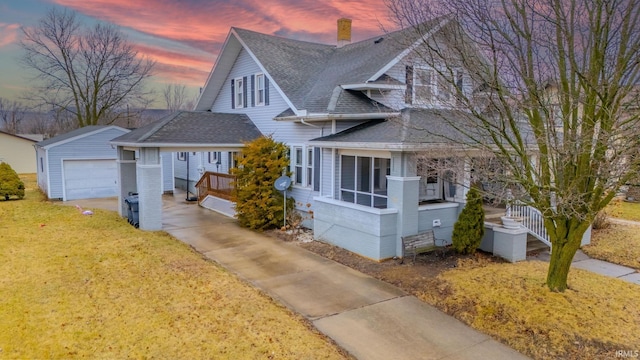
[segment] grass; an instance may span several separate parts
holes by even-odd
[[[437,290],[424,293],[419,297],[477,329],[498,339],[519,351],[536,359],[602,359],[615,358],[616,350],[640,350],[640,304],[637,300],[640,296],[640,286],[576,269],[571,270],[569,280],[570,288],[563,293],[551,293],[545,285],[547,263],[532,261],[513,264],[496,263],[488,264],[462,263],[455,269],[441,274],[438,278]]]
[[[640,221],[640,203],[634,202],[619,201],[614,204],[615,209],[615,213],[611,215],[616,217],[628,220],[636,221]]]
[[[143,232],[135,229],[115,213],[96,209],[93,216],[85,216],[73,207],[61,206],[42,201],[42,196],[35,189],[35,177],[22,178],[27,186],[27,198],[19,201],[0,201],[0,297],[0,358],[158,358],[181,359],[216,358],[336,359],[345,357],[344,353],[323,336],[310,327],[307,322],[164,232]]]
[[[583,251],[591,257],[630,267],[640,271],[640,227],[631,225],[622,225],[612,224],[609,228],[593,231],[590,245],[583,247]]]

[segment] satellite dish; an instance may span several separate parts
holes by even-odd
[[[282,191],[286,191],[286,189],[288,189],[291,184],[291,179],[287,176],[281,176],[275,181],[274,186],[276,190]]]

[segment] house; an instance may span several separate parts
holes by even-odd
[[[292,187],[288,194],[294,197],[301,212],[313,211],[313,219],[308,222],[315,237],[376,260],[402,255],[401,237],[432,229],[438,238],[451,239],[453,226],[462,207],[471,179],[469,164],[462,159],[470,154],[468,149],[433,135],[435,129],[451,138],[459,136],[443,119],[465,119],[466,113],[458,108],[455,91],[473,92],[476,88],[461,66],[454,74],[456,88],[441,79],[438,71],[414,55],[411,49],[425,42],[446,42],[445,32],[451,19],[439,18],[424,24],[425,32],[406,29],[358,42],[351,43],[351,20],[338,19],[338,43],[330,45],[293,40],[237,28],[231,29],[193,111],[181,112],[112,140],[118,151],[120,174],[120,212],[126,214],[125,196],[131,190],[139,193],[140,229],[157,230],[162,227],[161,200],[157,194],[161,152],[174,152],[177,181],[194,193],[199,192],[201,206],[226,213],[234,211],[228,199],[194,189],[200,178],[208,184],[219,183],[235,162],[244,142],[262,135],[269,135],[290,147]]]
[[[126,134],[129,130],[116,126],[109,126],[98,125],[83,127],[55,137],[36,143],[35,148],[38,165],[37,170],[37,182],[40,189],[46,194],[49,199],[72,200],[90,198],[116,197],[118,193],[118,174],[116,150],[109,142],[113,138]],[[163,185],[162,190],[173,189],[171,156],[167,154],[165,164],[167,181]]]
[[[25,136],[16,135],[0,131],[0,162],[4,162],[8,164],[19,174],[36,172],[36,159],[33,148],[36,141]]]

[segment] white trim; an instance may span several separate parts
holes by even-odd
[[[345,84],[340,86],[346,90],[357,90],[361,91],[368,90],[366,91],[375,90],[406,90],[406,84],[389,84],[367,83],[356,83],[354,84]]]
[[[249,92],[244,90],[248,90],[247,85],[244,80],[244,77],[238,77],[233,79],[234,83],[233,90],[234,88],[233,96],[234,96],[232,109],[240,109],[244,108],[247,103],[247,100],[244,95],[246,93],[248,94]],[[242,104],[239,101],[238,94],[242,100]]]
[[[368,150],[348,149],[339,149],[339,155],[356,156],[363,156],[380,158],[391,159],[391,153],[387,151],[379,150],[380,151],[372,150]]]
[[[127,134],[130,130],[114,125],[103,127],[86,133],[77,135],[63,140],[57,141],[53,143],[42,146],[38,146],[43,149],[48,150],[54,147],[61,145],[80,139],[100,133],[111,129],[122,130],[122,135]],[[37,146],[37,143],[33,145]]]
[[[253,85],[254,89],[254,106],[265,106],[266,102],[266,91],[265,74],[260,72],[259,73],[255,73],[253,77],[254,81]],[[261,77],[262,79],[262,101],[260,102],[259,90],[260,90],[258,86],[259,83],[258,78]]]
[[[385,208],[383,209],[372,207],[351,203],[324,197],[315,196],[312,200],[319,202],[352,209],[373,214],[380,215],[393,214],[398,213],[398,210],[394,208]]]
[[[274,120],[277,121],[293,121],[295,122],[303,120],[308,122],[317,121],[340,120],[363,120],[382,119],[386,119],[390,117],[395,117],[400,116],[400,112],[389,112],[387,113],[378,112],[374,113],[369,113],[347,114],[326,114],[328,113],[318,114],[320,113],[305,115],[300,115],[281,117],[275,117]]]
[[[389,180],[405,182],[414,181],[418,181],[422,178],[419,176],[415,176],[405,177],[388,175],[385,177]]]
[[[450,208],[455,208],[459,207],[460,203],[454,202],[447,202],[443,203],[438,203],[419,205],[418,210],[419,211],[423,211],[436,210]]]

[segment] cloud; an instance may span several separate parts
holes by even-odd
[[[354,0],[350,1],[336,0],[321,1],[313,0],[272,0],[266,1],[244,0],[136,0],[52,0],[58,4],[103,21],[109,22],[145,36],[134,36],[132,41],[141,53],[157,61],[156,72],[158,76],[199,86],[203,85],[216,57],[222,46],[231,27],[238,27],[300,40],[319,42],[331,44],[336,42],[336,20],[342,17],[352,18],[352,40],[357,41],[373,37],[381,33],[380,24],[386,17],[386,9],[382,0]],[[182,44],[182,49],[170,48],[175,43]]]
[[[20,25],[18,24],[14,24],[0,23],[0,48],[17,42]]]

